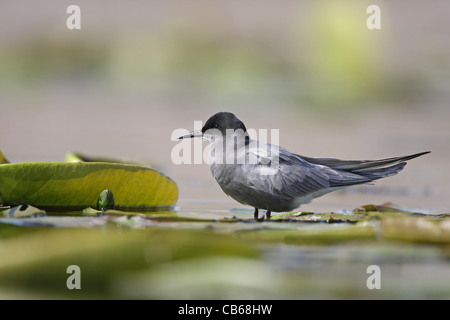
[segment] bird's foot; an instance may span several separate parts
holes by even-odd
[[[257,208],[255,208],[254,217],[255,221],[260,222],[264,221],[264,214],[261,218],[260,220],[259,218],[259,212]]]
[[[255,221],[259,222],[263,222],[265,219],[270,220],[271,216],[271,210],[267,210],[265,216],[263,215],[260,219],[259,216],[259,212],[257,208],[255,208],[254,217]]]

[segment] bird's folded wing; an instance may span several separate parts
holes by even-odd
[[[371,181],[371,179],[352,173],[333,169],[326,166],[310,163],[299,156],[291,153],[280,147],[277,155],[258,152],[258,156],[260,161],[254,168],[254,174],[257,175],[265,171],[269,165],[274,174],[268,175],[262,175],[258,178],[249,179],[249,183],[259,190],[266,190],[271,193],[278,195],[284,198],[300,197],[304,197],[316,192],[325,191],[331,188],[336,188],[356,184],[363,183]]]

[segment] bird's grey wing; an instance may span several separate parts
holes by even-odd
[[[366,170],[371,170],[375,168],[378,168],[397,163],[406,161],[420,156],[430,152],[420,152],[412,155],[382,159],[378,160],[343,160],[331,158],[313,158],[309,157],[301,156],[300,157],[310,163],[322,165],[338,170],[348,171],[355,172],[362,172]]]
[[[286,199],[306,197],[312,194],[320,195],[334,190],[337,188],[362,183],[370,182],[371,179],[353,173],[340,171],[326,166],[310,163],[301,157],[286,150],[286,149],[279,147],[278,155],[268,155],[259,153],[259,157],[263,160],[255,168],[256,174],[263,172],[267,172],[267,167],[270,166],[273,174],[262,176],[258,179],[250,179],[249,183],[259,190],[266,190],[270,192]],[[267,164],[270,159],[271,163]]]

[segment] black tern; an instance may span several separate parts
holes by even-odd
[[[405,167],[406,161],[428,153],[429,151],[410,155],[376,160],[343,160],[331,158],[318,158],[308,157],[292,153],[282,147],[250,139],[245,125],[234,114],[227,112],[219,112],[208,119],[202,129],[183,135],[179,139],[198,137],[208,140],[211,146],[209,164],[212,174],[222,189],[226,194],[242,204],[251,206],[255,208],[254,217],[257,221],[260,208],[266,210],[266,218],[270,219],[271,212],[282,212],[291,211],[303,204],[309,203],[313,199],[339,189],[354,185],[370,183],[375,180],[395,175]]]

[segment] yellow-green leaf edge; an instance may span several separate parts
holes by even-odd
[[[96,205],[99,194],[105,189],[111,190],[115,198],[117,207],[140,207],[173,206],[178,199],[178,187],[174,181],[160,172],[147,167],[129,164],[94,162],[27,162],[25,163],[8,163],[0,165],[0,203],[8,205],[28,204],[39,207],[87,207]]]

